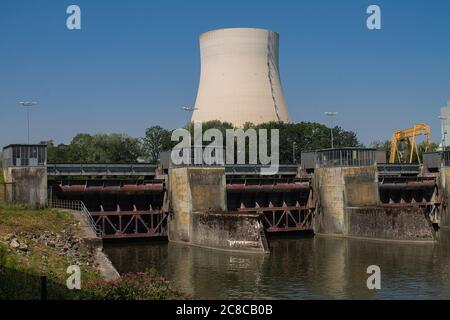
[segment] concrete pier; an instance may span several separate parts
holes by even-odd
[[[439,179],[440,189],[442,190],[444,199],[447,199],[446,203],[448,203],[448,199],[450,198],[450,167],[442,167],[440,171],[440,175]],[[440,227],[449,228],[450,228],[450,209],[448,205],[444,206],[442,212],[441,210],[440,223]]]
[[[171,205],[173,211],[169,217],[169,241],[177,242],[215,249],[263,253],[268,251],[268,247],[260,217],[256,214],[239,214],[227,212],[226,203],[226,181],[224,168],[212,167],[183,167],[179,168],[171,168],[169,172]]]
[[[317,168],[314,177],[314,187],[319,196],[320,202],[320,214],[316,217],[315,224],[315,233],[344,235],[348,234],[349,230],[347,208],[352,207],[378,205],[378,188],[375,165],[367,167],[337,167]]]
[[[349,237],[357,237],[375,239],[410,241],[433,241],[436,237],[433,227],[430,221],[425,208],[416,206],[393,206],[382,204],[379,198],[378,178],[376,166],[351,167],[337,167],[317,168],[314,177],[314,184],[319,196],[320,209],[315,218],[315,233],[323,235],[331,235]]]

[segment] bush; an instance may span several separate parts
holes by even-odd
[[[120,279],[109,282],[102,280],[95,280],[87,283],[84,289],[88,296],[84,298],[100,300],[168,300],[185,299],[189,297],[189,296],[173,289],[168,281],[163,277],[152,270],[146,272],[125,274]]]

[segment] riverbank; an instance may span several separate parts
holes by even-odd
[[[39,299],[41,295],[41,277],[45,276],[47,280],[47,295],[49,299],[182,299],[187,297],[183,293],[173,290],[170,283],[153,271],[138,273],[126,274],[118,279],[108,282],[102,274],[102,264],[98,257],[98,249],[86,243],[80,223],[70,211],[51,209],[41,209],[37,210],[18,205],[10,205],[0,201],[0,299]],[[81,273],[81,290],[67,290],[66,281],[69,276],[66,268],[72,265],[80,266]]]

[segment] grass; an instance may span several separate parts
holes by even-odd
[[[14,205],[10,205],[0,202],[0,241],[6,238],[7,235],[14,234],[22,244],[24,241],[28,246],[30,252],[26,255],[19,251],[10,250],[5,242],[0,243],[3,253],[0,263],[2,266],[22,272],[26,272],[37,275],[45,274],[55,281],[64,281],[67,276],[66,271],[68,266],[75,262],[69,257],[64,255],[59,255],[59,250],[53,247],[48,246],[38,241],[29,240],[31,235],[38,237],[45,232],[50,232],[57,235],[61,234],[65,231],[70,234],[79,234],[77,223],[72,215],[68,212],[52,209],[30,209],[24,206]],[[84,265],[81,267],[83,276],[87,279],[98,278],[99,274],[93,266]],[[86,255],[88,255],[88,247],[79,249]]]
[[[69,291],[64,285],[68,276],[66,272],[68,266],[75,264],[74,258],[67,255],[61,255],[60,249],[47,245],[41,241],[34,241],[32,237],[38,237],[45,232],[57,235],[70,234],[81,235],[77,222],[71,213],[55,209],[31,209],[24,206],[6,204],[0,201],[0,299],[39,299],[40,293],[40,276],[45,275],[48,279],[48,299],[183,299],[189,296],[172,289],[170,283],[153,271],[142,273],[124,275],[118,281],[108,282],[104,281],[93,263],[85,264],[92,261],[92,253],[89,259],[90,249],[80,244],[79,252],[86,258],[77,261],[80,266],[82,279],[82,290]],[[4,240],[11,234],[15,235],[20,243],[28,244],[28,252],[11,249],[8,241]]]

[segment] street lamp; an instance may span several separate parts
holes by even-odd
[[[331,146],[332,150],[334,148],[333,135],[333,117],[337,116],[338,114],[338,112],[327,112],[323,113],[327,116],[329,116],[331,119]]]
[[[26,102],[19,102],[19,104],[26,108],[27,112],[27,142],[29,145],[30,141],[30,117],[29,113],[30,107],[32,107],[38,105],[38,102],[34,101],[28,101]]]
[[[294,141],[292,145],[292,152],[293,164],[296,164],[295,152],[296,142]]]
[[[445,151],[445,137],[447,133],[447,131],[445,129],[445,121],[449,119],[449,117],[441,116],[439,118],[441,121],[441,142],[442,150]]]

